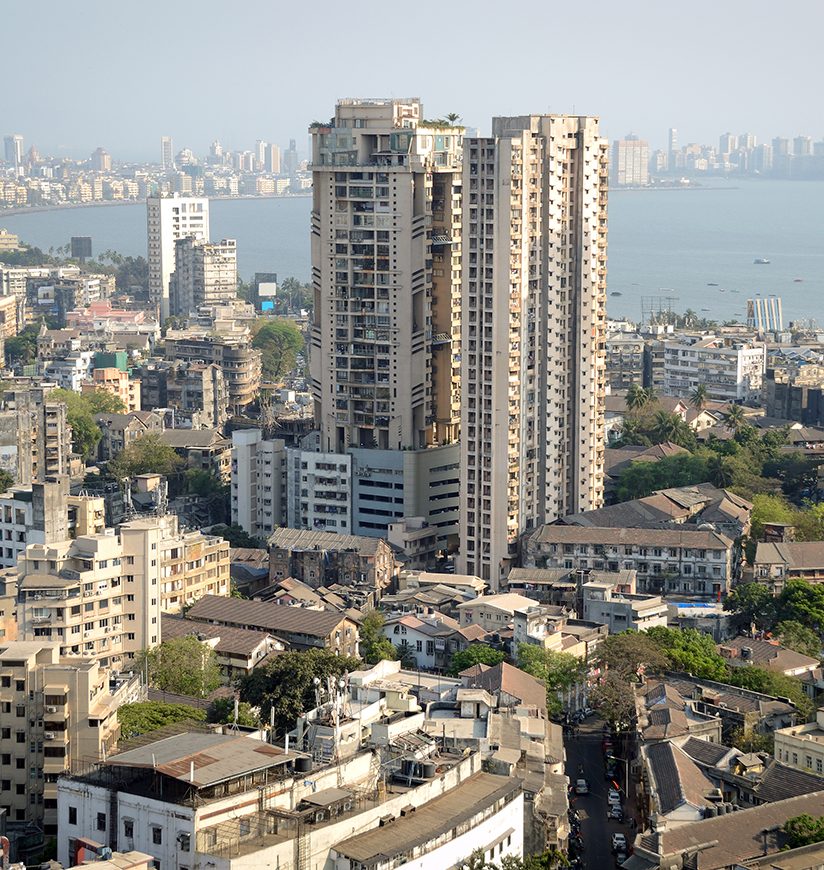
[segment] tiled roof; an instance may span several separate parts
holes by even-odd
[[[708,767],[714,767],[720,763],[728,754],[738,750],[733,750],[725,745],[690,736],[687,740],[680,744],[683,751],[698,763]]]
[[[715,532],[696,529],[643,529],[621,528],[587,528],[575,526],[543,525],[534,531],[529,537],[530,544],[577,544],[599,544],[625,546],[667,547],[672,548],[728,549],[732,548],[732,542],[725,536]]]
[[[350,550],[359,552],[363,555],[375,555],[382,539],[363,536],[350,535],[316,531],[285,528],[275,529],[268,542],[271,547],[292,550],[330,550],[335,551]]]
[[[792,570],[817,569],[824,568],[824,542],[820,541],[810,542],[770,543],[758,542],[755,560],[756,564],[766,564],[785,565]]]
[[[269,602],[260,602],[220,596],[205,595],[192,606],[187,615],[189,619],[253,628],[279,633],[293,633],[325,638],[340,624],[344,617],[339,612],[319,611],[298,607],[283,606]]]
[[[525,706],[546,707],[546,691],[544,683],[521,670],[507,663],[500,663],[478,674],[473,676],[471,680],[471,686],[485,689],[494,695],[503,692],[517,699]]]
[[[711,804],[706,796],[715,788],[713,783],[680,748],[669,742],[660,742],[643,747],[642,751],[646,757],[659,812],[667,815],[685,803],[700,808]]]
[[[808,794],[811,792],[824,790],[824,777],[818,776],[810,772],[788,766],[773,759],[768,759],[766,768],[760,778],[760,783],[754,788],[754,793],[758,799],[767,802],[772,802]],[[824,804],[822,804],[822,813],[824,813]]]
[[[804,668],[811,669],[819,665],[819,660],[799,653],[775,643],[763,640],[743,637],[737,637],[718,645],[719,652],[734,665],[746,666],[751,663],[769,670],[783,672]],[[731,657],[725,650],[734,651],[738,654],[734,657]],[[742,652],[745,648],[749,651],[746,659],[742,656]]]

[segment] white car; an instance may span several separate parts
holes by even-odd
[[[611,805],[616,805],[621,806],[622,800],[620,792],[614,789],[609,789],[608,794],[608,803]]]
[[[613,833],[611,841],[612,851],[617,852],[621,851],[626,853],[627,849],[627,843],[625,834],[621,833]]]
[[[576,782],[575,790],[576,794],[581,795],[585,795],[589,793],[589,788],[587,780],[583,778],[579,778]]]

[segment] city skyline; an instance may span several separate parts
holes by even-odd
[[[118,21],[101,2],[90,2],[88,20],[68,20],[47,16],[40,23],[42,37],[94,44],[96,63],[92,66],[82,52],[61,57],[61,79],[74,81],[75,92],[86,99],[66,100],[53,84],[55,71],[48,62],[28,66],[24,41],[11,42],[6,57],[9,68],[27,69],[27,87],[5,95],[4,133],[20,132],[44,151],[74,156],[88,154],[101,145],[120,160],[157,160],[159,137],[169,134],[178,144],[200,149],[217,137],[228,148],[250,147],[258,137],[284,145],[296,135],[301,152],[306,148],[305,132],[319,106],[331,105],[341,94],[368,94],[375,90],[399,97],[427,95],[432,117],[458,111],[467,125],[488,133],[488,118],[501,112],[536,111],[600,116],[603,135],[614,140],[631,130],[649,136],[652,148],[665,147],[667,127],[678,127],[682,141],[712,141],[722,130],[751,130],[762,140],[784,130],[819,137],[815,87],[815,35],[824,15],[817,3],[803,2],[799,11],[810,26],[798,29],[793,20],[769,17],[766,3],[731,2],[715,11],[711,26],[645,0],[631,17],[604,1],[582,8],[552,8],[532,2],[523,10],[522,29],[513,24],[511,47],[502,49],[497,29],[488,25],[495,6],[475,3],[470,16],[462,3],[436,10],[440,23],[488,59],[479,70],[457,63],[446,90],[438,64],[393,64],[399,43],[409,39],[409,19],[393,11],[351,24],[331,14],[317,16],[303,41],[296,22],[287,20],[278,7],[252,2],[247,17],[219,15],[217,3],[203,3],[200,16],[151,0],[138,20]],[[164,95],[166,64],[142,65],[140,78],[131,75],[150,38],[157,57],[180,52],[179,34],[186,31],[191,45],[212,45],[218,20],[222,41],[245,46],[242,62],[228,62],[219,75],[188,94],[187,111],[181,114],[175,88]],[[328,76],[323,51],[356,37],[373,50],[352,54]],[[575,39],[554,39],[552,53],[541,49],[555,34],[586,32],[590,63],[581,64]],[[25,9],[10,7],[3,15],[10,32],[26,25]],[[517,95],[512,92],[511,63],[522,64]],[[142,105],[151,105],[152,125],[148,127]],[[762,52],[769,51],[769,63],[761,62]],[[600,26],[588,27],[594,15]],[[333,8],[322,2],[320,13]]]

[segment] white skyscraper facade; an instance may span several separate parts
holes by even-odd
[[[496,590],[517,556],[519,537],[528,529],[566,514],[600,507],[603,501],[608,143],[600,138],[597,118],[553,115],[493,118],[493,136],[464,140],[461,329],[460,572],[481,576]]]
[[[182,238],[209,239],[209,202],[207,198],[183,197],[176,194],[169,197],[147,197],[147,223],[149,286],[150,295],[162,319],[168,318],[170,313],[170,277],[175,268],[175,243]]]

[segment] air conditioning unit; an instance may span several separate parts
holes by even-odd
[[[46,708],[46,712],[50,714],[55,714],[58,712],[58,708],[55,706],[47,706]]]
[[[56,739],[56,735],[55,732],[47,731],[43,735],[45,740],[52,740]]]

